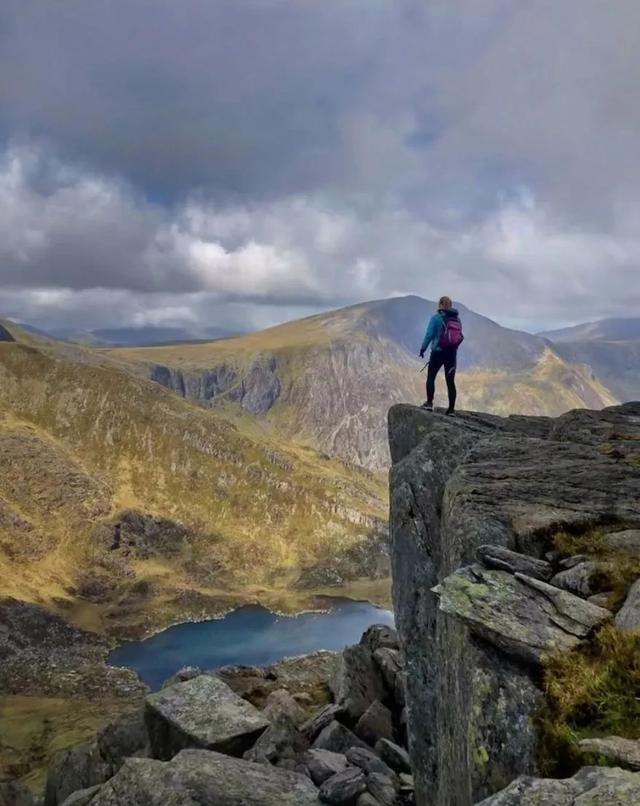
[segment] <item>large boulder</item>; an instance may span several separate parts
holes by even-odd
[[[636,771],[640,771],[640,741],[627,739],[615,736],[584,739],[579,742],[579,747],[584,753],[591,754],[606,758],[612,765],[621,766]]]
[[[366,790],[366,780],[363,771],[356,767],[348,767],[324,781],[320,788],[319,795],[321,802],[337,806],[352,804],[356,798]]]
[[[388,766],[397,773],[411,773],[410,757],[406,750],[398,745],[386,739],[380,739],[375,747],[375,751]]]
[[[301,725],[300,730],[309,740],[313,742],[321,732],[333,722],[340,719],[343,713],[342,707],[335,704],[331,704],[324,707],[315,715]]]
[[[640,579],[638,579],[631,587],[624,603],[622,607],[616,616],[615,623],[618,628],[627,631],[640,629]]]
[[[103,783],[115,774],[127,757],[143,757],[149,755],[148,737],[142,714],[122,716],[99,731],[95,742],[82,745],[61,752],[55,757],[48,770],[45,791],[45,806],[55,806],[62,803],[67,804],[71,794],[81,790],[89,789]]]
[[[348,764],[346,756],[342,754],[323,749],[316,748],[312,748],[301,757],[301,762],[307,769],[310,777],[317,786],[320,786],[324,781],[347,768]]]
[[[604,536],[604,544],[610,550],[622,552],[636,556],[640,556],[640,529],[629,529],[620,531],[608,533]]]
[[[391,711],[380,701],[376,700],[368,708],[358,721],[354,729],[356,735],[373,747],[379,739],[385,738],[393,741],[394,735],[393,721]]]
[[[508,571],[514,574],[518,572],[545,581],[549,581],[553,574],[553,568],[549,562],[496,545],[483,545],[478,548],[477,553],[478,560],[488,568]]]
[[[290,720],[284,717],[280,717],[261,734],[254,746],[244,753],[244,759],[259,763],[268,763],[278,766],[294,767],[296,758],[309,747],[309,743]]]
[[[114,772],[113,766],[101,756],[97,743],[93,742],[60,752],[49,767],[46,780],[44,802],[45,806],[57,806],[65,802],[68,797],[78,790],[86,789],[105,782]]]
[[[339,753],[344,753],[352,747],[361,747],[366,749],[367,745],[346,727],[342,724],[334,720],[318,734],[313,744],[314,748],[324,749]]]
[[[308,777],[267,765],[257,764],[204,750],[183,750],[168,762],[145,759],[128,759],[118,773],[104,785],[91,801],[91,806],[184,806],[318,806],[317,789]]]
[[[541,581],[518,573],[514,575],[504,571],[486,570],[477,564],[463,569],[445,578],[433,591],[439,596],[442,611],[463,620],[474,633],[501,650],[526,662],[540,664],[545,654],[573,649],[596,627],[610,619],[612,615],[608,610],[596,606],[566,591],[561,590]]]
[[[549,582],[553,585],[563,589],[582,597],[586,598],[590,596],[594,593],[593,586],[594,581],[598,572],[598,568],[596,563],[590,560],[584,560],[556,574]]]
[[[640,774],[615,768],[587,767],[582,769],[572,778],[560,780],[526,777],[518,778],[504,790],[482,801],[478,806],[584,806],[620,806],[640,803]]]
[[[202,675],[147,696],[145,717],[152,753],[155,758],[168,760],[181,750],[187,748],[202,748],[239,756],[253,745],[270,723],[255,707],[235,694],[224,681],[212,676]]]
[[[395,705],[400,707],[404,706],[405,700],[405,688],[404,671],[399,650],[387,647],[380,647],[374,651],[373,655],[376,663],[380,671],[388,693]]]
[[[346,752],[346,758],[350,765],[360,767],[366,774],[375,773],[379,773],[387,777],[393,778],[395,774],[393,770],[373,751],[363,748],[352,748]]]
[[[330,682],[330,687],[337,705],[342,708],[351,720],[357,720],[375,700],[382,700],[385,694],[383,680],[379,669],[372,657],[372,648],[367,642],[345,648],[340,658],[334,675]]]

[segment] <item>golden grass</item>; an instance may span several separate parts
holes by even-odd
[[[56,753],[95,738],[96,731],[123,713],[133,710],[134,705],[121,702],[78,700],[21,696],[0,696],[0,778],[18,779],[35,792],[41,791],[45,780],[47,767]]]

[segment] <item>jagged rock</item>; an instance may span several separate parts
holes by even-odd
[[[607,591],[595,594],[588,597],[588,601],[596,606],[608,609],[608,605],[612,591]]]
[[[270,723],[254,706],[239,697],[221,680],[212,676],[202,675],[148,696],[146,701],[145,718],[153,756],[160,759],[169,759],[182,749],[191,747],[215,750],[233,755],[240,755],[255,743],[257,739]]]
[[[502,418],[463,413],[452,421],[410,406],[394,406],[389,413],[390,445],[393,463],[390,475],[390,520],[394,613],[407,670],[406,693],[409,718],[408,733],[416,791],[416,802],[439,806],[470,806],[520,774],[536,774],[536,736],[530,720],[541,699],[538,669],[471,635],[467,623],[442,612],[432,589],[462,566],[473,564],[479,545],[497,545],[537,557],[544,556],[550,534],[562,529],[576,535],[608,522],[640,524],[639,465],[604,455],[615,434],[640,435],[640,404],[629,404],[601,411],[575,411],[556,420],[536,418]]]
[[[502,791],[482,801],[478,806],[575,806],[617,806],[640,803],[640,774],[614,768],[598,767],[584,767],[572,778],[560,780],[525,777],[519,778]]]
[[[372,657],[370,646],[364,644],[346,647],[340,658],[334,675],[330,682],[330,687],[336,702],[352,720],[357,720],[375,700],[384,699],[384,686],[380,672]]]
[[[99,791],[101,788],[100,784],[96,786],[81,790],[74,793],[63,802],[62,806],[88,806],[94,797]]]
[[[364,792],[364,793],[360,795],[356,802],[356,806],[380,806],[379,802],[368,792]]]
[[[587,560],[573,565],[567,569],[558,573],[551,579],[550,584],[568,591],[582,597],[586,598],[593,594],[592,584],[598,568],[594,562]]]
[[[405,700],[405,691],[404,672],[399,651],[388,647],[382,647],[374,651],[374,659],[381,673],[386,687],[396,705],[403,707]]]
[[[401,791],[414,791],[415,785],[413,775],[406,773],[402,773],[399,775],[400,783],[400,787]]]
[[[94,742],[63,751],[56,756],[47,773],[44,802],[45,806],[57,806],[62,803],[72,794],[78,790],[86,789],[105,782],[113,773],[113,767],[101,757],[97,743]]]
[[[368,708],[358,721],[354,729],[355,734],[373,747],[379,739],[384,738],[393,740],[394,736],[392,715],[389,709],[383,704],[376,699]]]
[[[580,749],[586,753],[603,756],[613,763],[635,771],[640,771],[640,740],[631,740],[619,737],[613,736],[604,738],[593,738],[585,739],[579,742]]]
[[[380,773],[374,772],[367,776],[366,782],[367,790],[376,800],[382,806],[393,806],[397,803],[397,799],[399,788],[398,779],[387,776]]]
[[[267,765],[253,763],[206,750],[183,750],[168,762],[146,759],[128,759],[118,773],[103,786],[91,802],[91,806],[210,806],[240,806],[245,803],[254,806],[318,806],[317,789],[308,777]]]
[[[375,751],[386,764],[393,770],[398,773],[411,773],[411,765],[409,755],[406,750],[394,743],[386,739],[380,739],[375,746]]]
[[[475,634],[507,653],[531,663],[541,663],[544,655],[556,651],[567,651],[573,648],[596,627],[612,617],[609,611],[591,604],[574,595],[543,582],[518,573],[513,575],[503,571],[491,571],[475,565],[461,569],[446,578],[433,590],[440,597],[440,608],[445,612],[463,620]]]
[[[188,666],[182,668],[169,678],[162,684],[161,689],[169,688],[176,684],[176,683],[185,682],[207,673],[198,667],[192,666]]]
[[[580,554],[578,555],[574,555],[567,558],[562,559],[558,564],[562,570],[566,570],[571,569],[585,562],[590,560],[589,556],[584,554]]]
[[[291,694],[285,689],[277,689],[269,694],[264,704],[263,712],[264,716],[272,722],[282,717],[287,717],[294,725],[301,725],[305,720],[305,712]]]
[[[319,790],[319,796],[321,801],[328,804],[351,804],[366,788],[365,776],[361,769],[354,767],[347,767],[346,769],[336,774],[324,781]]]
[[[640,529],[630,529],[621,531],[609,533],[605,535],[604,542],[607,548],[611,550],[625,552],[636,556],[640,556]]]
[[[35,806],[36,802],[29,790],[17,783],[13,782],[0,782],[0,806]],[[0,341],[2,341],[2,326],[0,326]]]
[[[553,575],[553,569],[550,563],[527,555],[512,551],[501,546],[493,545],[481,545],[476,552],[479,561],[488,568],[507,571],[513,574],[519,572],[544,581],[549,581]]]
[[[631,586],[625,601],[622,607],[615,617],[615,623],[618,628],[624,630],[635,630],[640,628],[640,578]]]
[[[342,771],[348,767],[347,759],[345,755],[327,750],[317,748],[313,748],[304,754],[301,761],[306,768],[313,782],[319,787],[323,782],[337,773]]]
[[[329,725],[343,714],[343,708],[335,704],[331,704],[324,707],[310,719],[301,725],[300,730],[312,743],[320,733]]]
[[[346,727],[334,720],[320,732],[313,744],[315,748],[330,750],[337,753],[345,753],[350,747],[367,747],[367,745]]]
[[[143,714],[141,712],[131,716],[125,716],[111,723],[98,732],[97,739],[97,744],[100,755],[115,771],[122,763],[126,757],[149,755],[148,736]]]
[[[369,627],[361,637],[360,644],[368,648],[371,654],[374,654],[376,650],[383,648],[387,648],[395,650],[399,650],[400,647],[397,633],[392,627],[382,624],[374,624]]]
[[[359,767],[367,774],[375,772],[379,773],[385,776],[393,778],[395,774],[393,770],[375,753],[369,749],[361,748],[350,748],[346,754],[346,758],[351,765]]]
[[[268,763],[281,766],[286,762],[294,761],[299,754],[307,750],[309,746],[308,740],[298,731],[293,723],[285,717],[281,716],[262,733],[253,747],[246,751],[243,757],[247,760],[259,763]]]

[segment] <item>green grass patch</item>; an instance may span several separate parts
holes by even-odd
[[[574,533],[566,531],[558,531],[553,538],[553,546],[564,557],[582,554],[588,555],[597,564],[597,573],[593,583],[594,590],[598,592],[610,592],[608,607],[614,612],[621,607],[631,586],[640,576],[640,558],[630,552],[612,548],[607,543],[606,536],[607,532],[622,530],[623,526],[594,528],[581,533]]]
[[[535,719],[539,737],[539,763],[542,774],[552,776],[571,775],[585,762],[578,748],[578,741],[586,737],[615,735],[631,739],[640,739],[640,634],[622,631],[611,625],[606,625],[595,634],[592,640],[574,651],[547,658],[544,669],[545,704]]]

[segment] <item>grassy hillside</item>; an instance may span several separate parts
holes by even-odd
[[[423,402],[425,375],[419,372],[422,362],[415,356],[434,304],[413,296],[359,305],[289,323],[257,333],[217,342],[104,351],[103,355],[142,376],[153,378],[182,396],[215,408],[232,421],[251,412],[255,431],[311,447],[378,471],[387,467],[386,412],[394,402]],[[542,338],[504,328],[486,318],[461,307],[466,338],[459,354],[459,407],[492,412],[555,415],[576,407],[600,408],[617,402],[615,396],[585,367],[564,361]]]
[[[137,633],[181,618],[215,612],[241,597],[278,602],[304,569],[335,556],[384,529],[386,491],[380,478],[303,448],[282,446],[254,433],[249,435],[217,414],[175,396],[158,385],[123,372],[89,351],[74,352],[20,333],[18,343],[0,342],[0,459],[0,593],[43,604],[79,624],[118,634]]]

